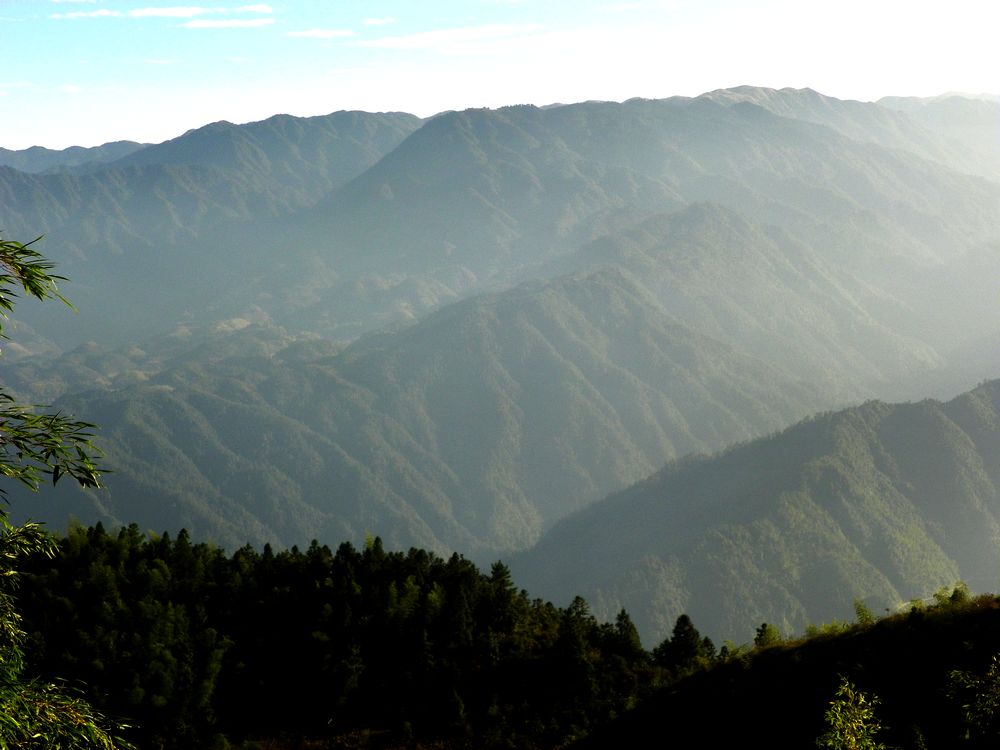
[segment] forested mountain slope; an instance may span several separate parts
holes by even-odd
[[[262,121],[239,125],[223,121],[192,130],[174,139],[127,154],[113,163],[113,167],[191,164],[211,165],[253,176],[254,181],[288,191],[290,204],[301,207],[310,206],[320,197],[364,172],[421,125],[421,119],[406,113],[370,113],[354,111],[340,111],[328,115],[313,117],[274,116]]]
[[[104,164],[44,176],[0,167],[3,231],[27,239],[44,232],[43,251],[57,262],[79,314],[22,308],[40,348],[64,347],[63,357],[32,359],[30,342],[6,381],[30,399],[50,401],[102,425],[112,476],[108,493],[76,497],[70,507],[85,520],[137,521],[147,528],[188,528],[226,543],[359,539],[369,531],[394,544],[485,555],[524,548],[562,516],[644,477],[672,459],[778,429],[810,412],[871,398],[966,388],[972,372],[994,372],[1000,355],[985,356],[971,368],[968,353],[997,339],[995,279],[1000,277],[1000,183],[969,174],[948,133],[897,109],[830,99],[810,91],[740,89],[697,97],[449,112],[424,121],[409,115],[341,113],[319,118],[276,117],[247,125],[216,123]],[[958,572],[956,559],[922,543],[929,561],[909,578],[859,576],[875,594],[891,597]],[[667,622],[692,589],[670,560],[652,565],[635,589],[646,592]],[[815,605],[776,585],[765,598],[796,623]]]
[[[356,278],[369,289],[390,290],[408,284],[442,285],[453,292],[538,274],[538,263],[560,256],[595,238],[616,234],[655,214],[670,213],[693,201],[720,203],[759,223],[776,225],[831,264],[846,267],[869,294],[906,307],[919,304],[941,270],[998,239],[992,216],[1000,205],[999,186],[958,173],[907,151],[849,138],[828,126],[782,117],[749,102],[722,103],[706,98],[618,103],[589,103],[546,109],[523,107],[448,113],[431,120],[377,165],[296,222],[294,263],[337,272],[335,293],[323,295],[296,314],[295,323],[319,319],[332,326],[351,313],[350,300],[357,298]]]
[[[997,571],[1000,522],[1000,381],[992,381],[948,402],[927,401],[894,405],[876,402],[811,418],[775,435],[739,445],[712,457],[692,457],[671,463],[652,477],[563,521],[512,566],[528,588],[546,597],[582,593],[604,614],[626,605],[646,638],[660,639],[683,611],[710,634],[744,637],[749,624],[769,621],[786,632],[801,631],[807,623],[847,617],[855,597],[875,608],[892,607],[963,578],[974,587],[992,585]]]
[[[320,342],[291,344],[279,330],[250,326],[203,348],[203,354],[154,363],[146,351],[81,352],[51,365],[63,375],[46,383],[30,361],[12,369],[24,390],[43,386],[50,397],[93,369],[111,390],[60,399],[59,406],[102,424],[101,441],[114,468],[106,491],[83,497],[70,488],[75,514],[155,528],[185,525],[192,533],[230,544],[264,540],[304,544],[312,538],[360,540],[374,532],[395,546],[417,545],[487,555],[529,546],[554,520],[654,471],[668,457],[711,449],[776,428],[807,412],[823,398],[814,387],[689,329],[662,313],[642,289],[614,270],[525,284],[503,293],[474,297],[446,308],[399,332],[368,337],[331,356]]]
[[[224,320],[257,305],[281,325],[346,340],[392,322],[407,321],[472,292],[501,287],[545,273],[545,264],[601,237],[615,237],[656,216],[674,213],[697,201],[721,204],[754,225],[779,228],[825,266],[876,325],[887,325],[936,348],[992,333],[980,291],[984,275],[1000,269],[995,255],[1000,186],[949,168],[950,140],[893,110],[823,97],[811,91],[740,90],[697,97],[617,103],[590,102],[543,109],[528,106],[446,113],[424,122],[404,114],[339,113],[321,118],[276,117],[247,125],[215,123],[80,175],[33,175],[0,170],[6,232],[20,236],[46,234],[46,251],[75,282],[80,315],[62,326],[30,309],[25,319],[50,338],[71,346],[89,339],[120,343],[188,321]],[[972,284],[956,312],[942,316],[940,303]],[[850,327],[838,333],[837,347],[846,345]],[[790,288],[804,280],[793,276],[781,282]],[[555,273],[581,270],[564,264]],[[168,283],[174,295],[158,293]]]
[[[666,725],[683,746],[734,747],[745,745],[794,750],[806,747],[967,748],[981,750],[995,746],[1000,735],[995,705],[1000,607],[996,595],[986,594],[972,599],[962,588],[940,591],[932,599],[880,619],[868,615],[863,623],[830,623],[817,635],[759,647],[694,673],[640,702],[639,706],[571,747],[583,750],[658,746]],[[726,720],[719,721],[719,705],[726,705]],[[774,715],[779,705],[782,712],[771,721],[760,718]]]
[[[170,330],[184,320],[212,321],[231,317],[228,300],[240,311],[262,296],[275,255],[284,252],[277,230],[261,233],[275,219],[310,205],[365,170],[421,124],[413,115],[340,112],[323,117],[303,118],[277,116],[262,122],[239,126],[218,122],[164,143],[145,147],[117,160],[74,173],[32,174],[0,166],[0,202],[5,236],[31,239],[44,234],[44,251],[74,283],[74,299],[81,314],[67,320],[60,310],[26,307],[23,316],[49,338],[70,347],[89,340],[120,343]]]
[[[775,225],[763,225],[718,204],[696,203],[682,211],[651,217],[630,230],[601,238],[552,263],[550,268],[620,268],[651,294],[663,309],[687,325],[793,373],[847,399],[897,385],[906,374],[944,367],[946,359],[927,342],[930,326],[904,301],[872,286],[854,267],[830,258],[813,245],[802,242]]]

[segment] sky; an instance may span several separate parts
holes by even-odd
[[[305,117],[346,109],[410,112],[424,117],[448,109],[689,95],[736,85],[808,87],[838,98],[872,101],[886,95],[933,96],[947,92],[1000,93],[1000,4],[992,0],[840,0],[767,0],[747,2],[732,0],[311,0],[255,2],[217,0],[201,5],[134,0],[0,0],[0,148],[92,146],[118,139],[157,143],[213,121],[249,122],[282,112]]]

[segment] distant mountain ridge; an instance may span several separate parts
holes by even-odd
[[[278,117],[245,126],[216,124],[79,174],[29,174],[0,166],[0,199],[5,237],[45,237],[44,250],[73,281],[78,309],[86,311],[68,321],[51,307],[25,308],[25,315],[65,346],[97,338],[117,343],[170,330],[192,310],[199,319],[231,317],[231,310],[217,311],[219,294],[227,290],[244,302],[261,291],[257,275],[244,273],[257,253],[275,256],[266,227],[276,218],[313,203],[372,164],[421,123],[412,115],[375,115],[345,112],[317,118]],[[170,296],[159,294],[165,287],[174,290]]]
[[[366,170],[399,144],[401,139],[419,127],[422,120],[407,113],[370,113],[341,111],[327,115],[303,118],[277,115],[261,121],[238,126],[222,120],[188,132],[174,139],[127,154],[109,164],[113,168],[159,165],[209,165],[230,170],[281,186],[288,191],[290,204],[299,207],[311,206],[320,197],[349,181]]]
[[[901,97],[885,97],[878,102],[881,106],[903,112],[914,121],[945,139],[957,153],[965,153],[963,163],[970,173],[981,175],[995,180],[1000,174],[1000,148],[996,136],[996,124],[1000,114],[1000,100],[995,96],[972,97],[963,95],[945,95],[931,98]]]
[[[146,147],[147,145],[131,141],[117,141],[90,148],[77,146],[57,150],[36,146],[21,150],[11,150],[0,147],[0,166],[8,166],[27,173],[73,172],[107,164]]]
[[[447,113],[423,122],[409,115],[340,113],[319,118],[276,117],[247,125],[215,124],[139,151],[81,177],[0,173],[5,232],[21,236],[45,234],[48,251],[77,285],[80,316],[60,327],[45,310],[45,325],[67,344],[102,336],[119,343],[149,331],[152,319],[130,327],[138,300],[152,298],[165,283],[178,288],[178,297],[157,302],[163,333],[189,315],[222,319],[241,314],[249,298],[283,325],[344,339],[419,315],[477,290],[494,289],[532,277],[540,265],[570,253],[589,241],[626,231],[651,216],[677,211],[694,202],[718,203],[761,224],[778,226],[821,257],[849,268],[868,293],[901,311],[932,296],[941,265],[969,252],[994,257],[984,246],[999,241],[992,217],[1000,207],[1000,187],[955,172],[904,147],[933,133],[880,106],[838,102],[812,92],[737,90],[690,99],[575,104],[546,109],[522,107]],[[903,132],[894,148],[843,134],[877,130],[883,142]],[[187,292],[184,287],[212,277],[225,280]],[[917,314],[936,326],[937,304]],[[816,123],[824,112],[838,127]],[[198,279],[177,270],[199,267]],[[41,323],[29,309],[27,323]]]
[[[837,99],[825,96],[811,89],[772,89],[744,86],[706,93],[706,97],[721,103],[745,102],[759,106],[777,115],[829,127],[856,141],[873,143],[893,149],[903,149],[923,158],[938,162],[973,174],[980,174],[981,164],[964,145],[941,140],[941,133],[930,127],[924,119],[913,117],[913,109],[908,110],[893,99],[881,99],[876,106],[866,102]],[[984,174],[997,179],[1000,173]]]

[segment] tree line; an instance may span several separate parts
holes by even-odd
[[[487,574],[457,554],[445,559],[423,550],[387,551],[376,537],[359,549],[346,542],[334,551],[315,542],[306,550],[243,547],[228,555],[212,544],[192,543],[187,533],[146,537],[135,524],[112,533],[101,527],[70,529],[54,557],[34,556],[23,570],[19,603],[29,637],[29,658],[34,668],[84,688],[95,707],[133,726],[131,738],[142,747],[183,748],[256,739],[380,737],[389,742],[442,741],[486,747],[552,747],[564,744],[623,713],[676,671],[658,666],[643,647],[628,614],[623,610],[611,624],[597,621],[581,597],[562,609],[517,590],[504,563],[496,562]]]

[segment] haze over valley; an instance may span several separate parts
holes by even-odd
[[[174,4],[137,0],[2,0],[5,59],[0,77],[0,541],[0,747],[100,750],[540,750],[639,747],[997,748],[1000,737],[1000,550],[1000,107],[995,58],[1000,9],[980,0],[789,3],[784,0],[462,0]]]
[[[15,395],[96,421],[109,468],[106,490],[88,491],[62,484],[44,499],[14,497],[14,512],[63,526],[67,519],[188,532],[230,548],[267,542],[281,547],[380,536],[388,547],[462,552],[476,560],[513,559],[518,581],[557,601],[584,591],[602,617],[627,606],[647,639],[661,639],[679,613],[694,609],[704,630],[721,636],[762,618],[791,628],[844,611],[856,596],[887,606],[996,569],[999,497],[990,478],[945,480],[988,470],[987,438],[970,434],[962,465],[930,478],[912,473],[929,460],[880,436],[892,469],[877,464],[864,490],[834,491],[807,478],[815,461],[847,462],[852,482],[861,482],[855,461],[829,452],[738,461],[765,481],[752,502],[717,488],[730,462],[821,427],[831,415],[779,432],[812,414],[844,408],[907,413],[915,407],[857,404],[954,397],[997,374],[1000,176],[997,102],[962,96],[845,101],[810,90],[739,87],[698,96],[458,111],[431,116],[350,112],[303,118],[281,115],[250,124],[212,123],[156,145],[124,142],[93,148],[0,150],[4,236],[33,239],[56,264],[77,312],[24,303],[4,357],[4,383]],[[879,544],[836,525],[839,513],[874,515],[901,525]],[[976,507],[978,540],[941,526],[941,504]],[[721,550],[793,548],[778,568]],[[837,433],[836,450],[872,452],[869,432]],[[753,601],[730,589],[737,570]],[[809,534],[834,534],[839,541],[816,547]],[[948,486],[927,501],[924,480]],[[861,510],[875,498],[902,507]],[[798,520],[778,522],[790,502]],[[701,497],[716,510],[688,510]],[[930,445],[955,443],[926,431]]]

